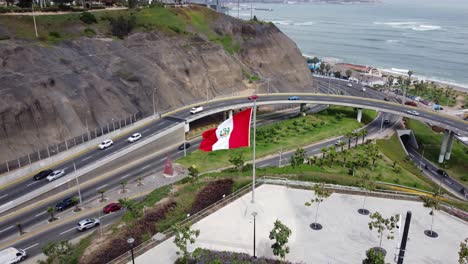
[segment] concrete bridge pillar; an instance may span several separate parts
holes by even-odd
[[[233,116],[233,110],[229,110],[228,112],[229,116],[229,118],[232,118]]]
[[[449,131],[447,130],[444,131],[444,133],[441,148],[438,161],[439,163],[443,163],[447,148],[447,146],[449,135]]]
[[[362,117],[362,109],[358,109],[357,117],[357,121],[360,123],[361,123]]]
[[[445,160],[450,160],[451,152],[453,144],[453,140],[454,136],[455,133],[452,131],[450,131],[448,140],[447,149],[445,155]]]
[[[306,104],[305,103],[301,103],[300,106],[300,112],[305,112],[306,110]]]

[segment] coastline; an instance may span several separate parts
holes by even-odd
[[[468,93],[468,84],[462,84],[451,81],[440,80],[434,77],[429,77],[422,75],[415,74],[411,78],[413,79],[432,82],[440,86],[449,87],[461,92]],[[372,67],[377,69],[385,75],[390,75],[395,77],[402,76],[407,76],[407,69],[399,69],[395,68],[389,69],[382,68],[365,65],[367,66],[356,64],[351,62],[347,62],[332,58],[321,58],[325,62],[334,65],[338,63],[352,64],[353,65],[367,67]],[[301,54],[306,58],[313,58],[314,56],[307,54]]]

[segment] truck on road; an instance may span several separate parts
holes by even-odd
[[[18,263],[23,260],[27,257],[27,253],[23,250],[21,249],[17,249],[13,247],[9,247],[0,251],[0,263],[5,264],[9,264]]]

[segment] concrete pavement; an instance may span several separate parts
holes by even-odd
[[[195,224],[193,228],[200,229],[200,235],[189,249],[193,250],[197,247],[219,250],[224,250],[252,254],[253,242],[253,218],[250,213],[255,209],[258,214],[256,218],[256,255],[274,258],[271,249],[271,240],[267,237],[276,219],[280,220],[293,231],[288,244],[291,251],[287,256],[287,260],[297,263],[361,263],[364,258],[366,249],[380,245],[377,233],[368,229],[369,216],[358,215],[357,211],[362,205],[363,197],[355,195],[333,194],[320,205],[318,221],[324,228],[319,231],[312,230],[309,226],[314,217],[315,207],[307,207],[303,204],[314,195],[311,191],[272,185],[262,185],[256,189],[256,203],[254,207],[250,202],[251,192],[245,195]],[[424,231],[430,227],[431,221],[429,210],[419,202],[368,197],[365,207],[372,212],[379,211],[385,217],[401,213],[404,222],[406,211],[411,210],[413,214],[407,247],[405,263],[432,263],[436,264],[457,263],[459,244],[468,235],[468,224],[443,212],[436,211],[434,219],[434,230],[440,235],[435,240],[424,235]],[[172,237],[166,241],[136,258],[135,262],[140,264],[171,263],[177,258],[175,245]],[[397,243],[401,238],[396,231],[396,240],[383,240],[382,246],[388,251],[386,262],[392,264]]]

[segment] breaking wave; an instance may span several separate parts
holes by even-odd
[[[410,29],[416,31],[429,31],[440,30],[443,28],[442,27],[435,25],[425,24],[418,22],[374,22],[375,25],[384,25],[399,29]]]

